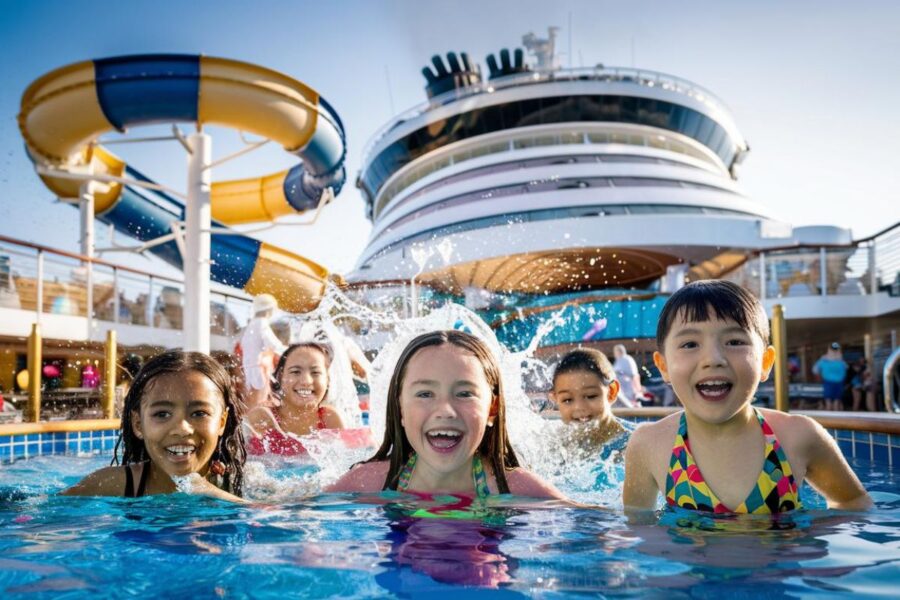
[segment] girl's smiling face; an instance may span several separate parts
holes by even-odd
[[[299,347],[292,351],[285,361],[284,368],[280,382],[285,406],[300,408],[317,407],[325,397],[328,385],[328,370],[326,357],[322,352],[313,347]]]
[[[139,412],[132,412],[132,425],[135,435],[142,440],[152,463],[170,476],[184,476],[195,472],[205,476],[220,436],[224,433],[227,415],[222,394],[212,381],[200,372],[191,370],[179,372],[162,374],[149,383],[141,398]]]
[[[407,364],[400,392],[401,422],[408,441],[419,456],[420,464],[424,463],[435,475],[446,476],[471,468],[471,460],[482,440],[487,426],[494,419],[489,415],[493,399],[485,374],[484,368],[476,356],[454,345],[426,346],[414,354]]]
[[[609,405],[615,401],[618,391],[618,382],[614,381],[608,386],[604,384],[602,379],[595,373],[585,370],[577,370],[558,374],[555,378],[554,387],[551,393],[553,400],[558,406],[563,423],[583,423],[596,419],[602,422],[613,417]]]

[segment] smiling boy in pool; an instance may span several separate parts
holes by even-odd
[[[727,281],[698,281],[684,287],[671,296],[660,315],[654,361],[666,382],[671,384],[685,410],[653,423],[643,424],[634,431],[626,451],[626,474],[622,500],[627,508],[654,509],[659,492],[665,496],[667,505],[718,513],[778,513],[800,508],[799,489],[805,479],[824,496],[830,508],[864,511],[873,503],[842,455],[834,440],[819,424],[805,416],[752,408],[751,403],[759,383],[767,379],[775,360],[775,349],[768,344],[769,328],[764,309],[757,299],[744,289]]]

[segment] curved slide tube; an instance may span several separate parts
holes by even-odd
[[[58,69],[36,80],[24,93],[18,120],[30,157],[38,165],[63,169],[88,164],[95,174],[148,180],[94,141],[102,134],[114,130],[124,132],[128,127],[164,122],[191,122],[224,125],[271,139],[303,160],[290,170],[256,178],[212,184],[211,207],[217,225],[264,221],[316,207],[326,187],[337,193],[345,182],[343,126],[334,110],[310,88],[280,73],[242,62],[208,57],[180,55],[138,55],[83,62]],[[315,306],[323,291],[327,270],[313,262],[246,236],[216,234],[212,235],[212,280],[254,293],[272,292],[285,310],[304,311]],[[113,182],[94,196],[97,217],[143,242],[171,232],[171,220],[183,220],[183,204],[166,195]],[[46,186],[60,197],[78,197],[79,183],[69,178],[41,176]],[[151,247],[150,251],[177,267],[182,263],[175,243]]]

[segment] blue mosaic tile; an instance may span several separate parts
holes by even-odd
[[[38,433],[33,433],[31,434],[27,434],[27,441],[31,442],[34,441],[39,441],[40,439],[40,434]]]
[[[843,454],[847,459],[852,458],[853,454],[853,448],[852,443],[848,440],[839,440],[838,444]]]
[[[839,441],[842,440],[851,440],[851,436],[852,432],[848,430],[837,430],[837,438]]]
[[[8,460],[11,454],[11,447],[5,443],[4,445],[0,445],[0,461],[4,461]]]
[[[66,453],[74,455],[78,453],[78,443],[75,441],[68,441],[66,444]]]
[[[873,461],[888,464],[889,462],[888,449],[886,445],[875,445],[873,448]]]
[[[900,446],[892,446],[891,451],[892,461],[894,465],[900,465]]]
[[[874,444],[878,444],[887,445],[888,435],[881,433],[872,433],[872,440]]]
[[[29,443],[27,446],[27,452],[28,456],[35,456],[39,455],[40,447],[40,443]]]
[[[66,452],[66,444],[65,440],[57,437],[53,443],[53,454],[58,455],[64,455]]]
[[[42,455],[50,455],[54,454],[54,442],[46,437],[41,441],[40,447]]]

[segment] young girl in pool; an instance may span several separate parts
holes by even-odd
[[[146,363],[136,376],[124,401],[119,439],[116,444],[112,466],[98,470],[62,493],[62,495],[139,497],[145,495],[164,494],[177,492],[176,481],[183,477],[193,493],[239,502],[242,492],[245,455],[243,435],[240,425],[241,410],[226,370],[209,356],[201,353],[171,350],[158,355]],[[123,449],[121,465],[118,453],[120,445]]]
[[[248,413],[247,420],[255,436],[249,440],[248,451],[255,455],[270,453],[284,455],[306,455],[306,450],[298,437],[323,429],[344,429],[340,415],[331,407],[322,405],[328,391],[329,379],[328,370],[331,360],[330,349],[314,341],[290,345],[281,356],[274,373],[275,384],[272,389],[281,402],[273,408],[258,406]]]
[[[831,437],[819,424],[805,416],[754,408],[750,405],[759,383],[766,380],[775,360],[775,349],[768,345],[769,329],[764,309],[756,298],[740,286],[726,281],[697,281],[682,288],[669,298],[660,316],[657,333],[658,350],[653,358],[665,381],[671,384],[684,409],[655,423],[642,424],[634,431],[626,451],[626,475],[623,494],[625,507],[654,509],[660,492],[670,506],[720,513],[778,513],[800,508],[799,489],[805,479],[824,496],[830,508],[864,510],[873,503]]]
[[[385,433],[383,443],[372,458],[356,466],[325,491],[334,492],[375,492],[383,490],[413,491],[427,496],[436,493],[473,496],[479,498],[498,493],[543,498],[565,498],[557,489],[521,467],[507,437],[504,398],[499,367],[488,347],[473,335],[461,331],[449,330],[423,334],[412,340],[401,354],[389,384]]]

